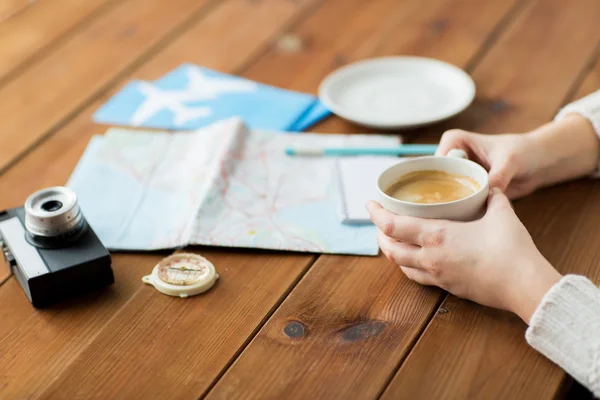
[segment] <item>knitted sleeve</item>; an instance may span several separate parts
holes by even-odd
[[[600,397],[600,290],[589,280],[583,276],[573,275],[566,275],[549,290],[532,316],[526,335],[527,342],[534,348],[562,368],[574,378],[591,391],[596,397]]]
[[[590,94],[589,95],[567,105],[559,111],[554,120],[559,121],[568,115],[573,113],[581,115],[589,121],[593,127],[597,135],[600,137],[600,90],[599,90]],[[600,178],[600,162],[597,168],[592,177]]]

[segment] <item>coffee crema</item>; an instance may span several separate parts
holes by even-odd
[[[427,204],[444,203],[459,200],[467,197],[479,191],[481,187],[477,181],[472,178],[460,175],[450,174],[443,171],[433,170],[426,170],[409,173],[404,175],[395,183],[390,186],[384,193],[396,199],[403,201],[422,204]]]

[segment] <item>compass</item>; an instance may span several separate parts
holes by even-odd
[[[213,264],[205,258],[199,255],[190,253],[179,253],[170,256],[159,262],[154,268],[151,275],[143,276],[142,281],[153,286],[162,293],[172,296],[177,296],[183,298],[204,292],[211,288],[219,277]]]

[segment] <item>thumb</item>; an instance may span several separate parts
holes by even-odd
[[[506,209],[511,210],[513,209],[509,200],[503,192],[497,187],[492,189],[488,198],[488,206],[487,210],[486,215],[490,213],[495,213]]]
[[[514,169],[513,164],[506,162],[502,161],[500,162],[492,162],[492,164],[489,173],[489,186],[492,188],[498,188],[502,191],[506,191],[514,175]]]
[[[469,132],[457,129],[453,129],[445,132],[442,136],[435,155],[441,156],[445,156],[450,150],[455,148],[466,151],[468,153],[475,137]]]

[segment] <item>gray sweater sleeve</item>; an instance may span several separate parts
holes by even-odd
[[[549,290],[532,316],[526,335],[527,342],[534,348],[562,368],[574,378],[591,391],[596,397],[600,397],[600,290],[589,280],[583,276],[573,275],[566,275]]]

